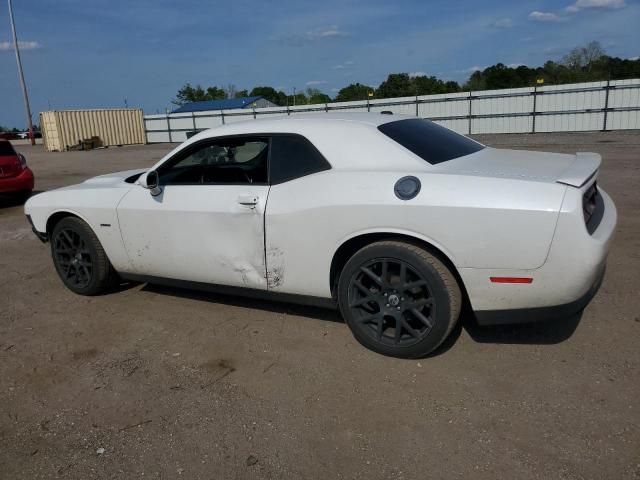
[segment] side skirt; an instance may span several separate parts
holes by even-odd
[[[142,283],[146,283],[166,286],[189,290],[203,291],[233,296],[239,296],[279,302],[320,307],[322,308],[337,309],[337,304],[333,299],[320,297],[292,294],[247,288],[190,281],[160,277],[123,273],[119,276],[126,280]]]

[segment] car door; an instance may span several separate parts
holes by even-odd
[[[269,189],[267,175],[269,141],[267,137],[237,136],[233,137],[208,139],[189,145],[157,168],[160,188],[154,197],[149,189],[136,184],[119,204],[117,211],[124,244],[131,263],[132,273],[149,276],[225,285],[266,289],[266,277],[264,246],[264,214]]]

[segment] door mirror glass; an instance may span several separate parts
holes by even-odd
[[[152,196],[156,196],[160,194],[162,190],[159,184],[159,176],[157,171],[153,170],[148,172],[145,179],[146,187],[149,189]]]

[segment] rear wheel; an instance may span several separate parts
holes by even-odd
[[[95,295],[109,290],[115,283],[117,277],[97,237],[91,228],[82,220],[76,217],[66,217],[59,221],[53,229],[51,237],[51,248],[54,264],[58,274],[67,288],[80,295]]]
[[[342,314],[357,340],[366,347],[381,354],[404,358],[415,358],[425,356],[442,344],[457,322],[461,306],[461,291],[453,274],[441,261],[420,247],[400,241],[383,241],[366,246],[351,257],[341,273],[338,286],[338,301]]]

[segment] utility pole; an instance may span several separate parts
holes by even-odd
[[[33,132],[33,128],[31,112],[23,71],[20,54],[12,7],[12,0],[8,0],[8,8],[14,43],[14,46],[20,81],[23,93],[26,113],[28,122],[29,136],[31,141],[31,145],[35,145],[35,140]]]
[[[293,106],[296,106],[296,87],[293,87]]]

